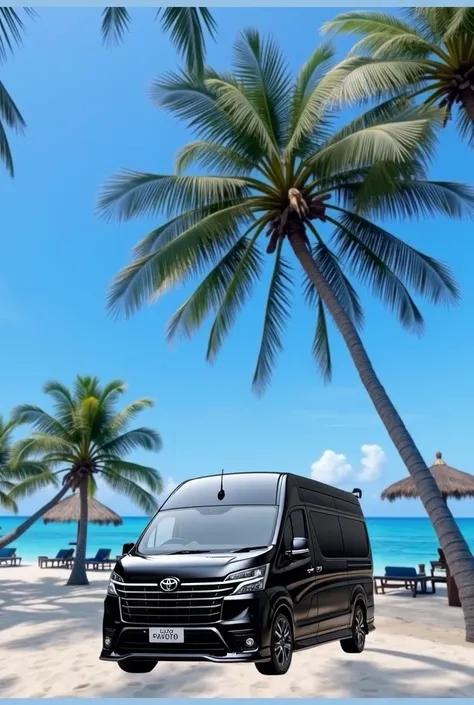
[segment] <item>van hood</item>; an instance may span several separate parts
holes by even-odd
[[[242,553],[219,553],[197,554],[157,555],[149,556],[128,554],[118,561],[115,570],[126,582],[153,582],[168,577],[175,577],[181,580],[199,580],[224,578],[232,572],[258,566],[267,562],[272,547]]]

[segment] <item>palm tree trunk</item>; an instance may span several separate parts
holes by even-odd
[[[87,543],[88,513],[88,487],[89,481],[88,476],[86,473],[81,479],[79,484],[80,500],[80,517],[76,550],[73,566],[67,585],[88,585],[89,583],[85,566],[86,551]]]
[[[19,538],[29,528],[48,511],[60,501],[70,488],[68,484],[65,484],[61,489],[51,500],[21,524],[4,536],[0,538],[0,548],[3,548]]]
[[[474,643],[474,558],[436,483],[407,429],[376,374],[355,326],[341,305],[317,266],[306,243],[303,223],[295,218],[289,226],[289,241],[297,258],[307,275],[314,285],[332,317],[344,340],[361,379],[388,433],[415,483],[421,500],[433,524],[451,572],[457,584],[465,621],[466,641]]]

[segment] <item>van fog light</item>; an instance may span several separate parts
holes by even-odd
[[[250,648],[255,646],[255,640],[252,638],[247,638],[245,643],[247,647],[251,647]]]
[[[108,636],[104,638],[104,644],[105,648],[110,648],[112,641],[111,637],[108,637]]]

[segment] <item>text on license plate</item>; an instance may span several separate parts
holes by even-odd
[[[162,627],[158,628],[149,628],[149,642],[170,643],[184,643],[184,628],[171,628]]]

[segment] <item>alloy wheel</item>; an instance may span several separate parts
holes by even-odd
[[[287,619],[281,614],[275,622],[274,631],[274,647],[275,657],[280,667],[284,668],[287,664],[291,656],[292,643],[290,626]]]

